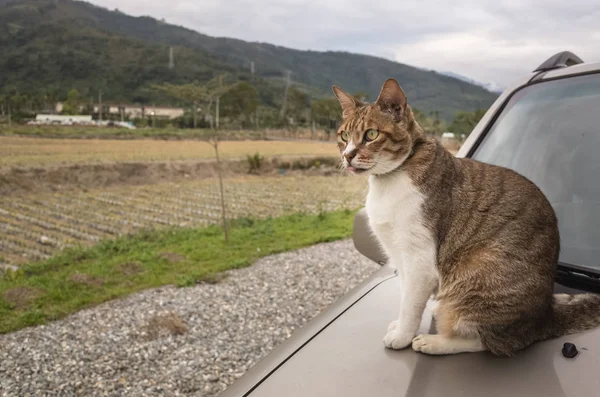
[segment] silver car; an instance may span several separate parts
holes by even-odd
[[[354,226],[354,244],[360,252],[383,266],[379,271],[310,322],[229,388],[222,396],[487,396],[600,396],[600,328],[583,333],[537,343],[513,358],[498,358],[486,352],[443,356],[428,356],[409,349],[398,351],[386,349],[381,340],[390,320],[395,317],[401,289],[394,271],[385,264],[386,260],[369,231],[365,212],[361,209],[356,216]],[[521,79],[501,95],[477,125],[457,155],[511,168],[532,180],[542,189],[556,210],[561,234],[561,252],[555,287],[556,292],[600,292],[600,64],[585,64],[573,53],[563,52],[550,58],[528,76]],[[422,319],[420,332],[436,333],[429,305]]]

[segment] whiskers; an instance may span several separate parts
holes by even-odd
[[[341,158],[337,165],[337,168],[338,172],[340,175],[345,173],[347,169],[347,165],[344,162]]]

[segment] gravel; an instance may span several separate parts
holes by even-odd
[[[207,396],[217,395],[299,328],[360,281],[370,275],[379,266],[360,255],[348,239],[263,258],[252,267],[228,272],[226,278],[217,284],[203,284],[188,288],[164,287],[145,291],[80,312],[48,325],[31,328],[0,336],[0,396],[68,396],[73,395],[96,396],[176,396],[180,395]]]

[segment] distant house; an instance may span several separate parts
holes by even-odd
[[[64,125],[87,124],[93,124],[92,116],[88,115],[63,115],[41,114],[36,115],[35,124],[57,124]]]
[[[138,118],[145,118],[153,116],[157,118],[170,119],[174,119],[183,116],[185,112],[184,108],[159,107],[151,106],[145,106],[125,104],[107,104],[102,106],[102,115],[113,115],[119,117],[135,119]],[[64,106],[62,102],[57,102],[55,109],[57,113],[62,113]],[[93,113],[98,113],[99,109],[98,105],[94,105],[93,109]]]
[[[37,114],[36,119],[28,122],[29,125],[61,125],[65,126],[80,125],[104,127],[108,127],[112,126],[131,129],[136,129],[132,122],[110,121],[111,120],[99,121],[94,121],[91,115],[64,115],[42,114]]]

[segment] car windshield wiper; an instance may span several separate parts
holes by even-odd
[[[600,293],[600,270],[595,270],[585,267],[579,265],[575,265],[563,262],[559,262],[557,267],[556,282],[567,287],[583,290],[590,292]]]

